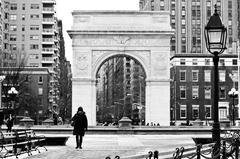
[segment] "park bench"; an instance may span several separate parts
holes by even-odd
[[[36,136],[36,135],[33,130],[16,130],[13,132],[8,132],[6,133],[0,132],[1,137],[0,138],[0,146],[1,148],[0,153],[0,157],[3,158],[9,157],[12,156],[16,156],[17,159],[20,154],[27,153],[29,157],[31,155],[32,155],[31,151],[37,151],[40,153],[39,147],[43,147],[46,151],[48,150],[44,147],[43,142],[45,141],[45,137],[43,136]]]

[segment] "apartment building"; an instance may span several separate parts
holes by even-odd
[[[212,56],[206,49],[204,33],[204,28],[215,9],[214,5],[217,5],[217,10],[221,18],[223,23],[227,29],[227,48],[220,58],[220,79],[221,77],[219,95],[220,93],[219,108],[220,120],[232,120],[233,109],[232,102],[228,94],[232,87],[238,88],[238,83],[237,76],[239,60],[238,61],[239,41],[239,1],[237,0],[140,0],[139,6],[141,11],[157,11],[166,10],[170,12],[170,23],[175,32],[171,39],[171,54],[172,56],[170,60],[172,65],[170,72],[171,72],[171,98],[170,111],[171,121],[178,124],[183,123],[188,123],[197,119],[212,122],[212,106],[213,104],[210,99],[213,99],[213,87],[211,83],[213,76],[213,71]],[[235,118],[239,120],[238,105],[238,101],[236,100]],[[207,76],[208,81],[205,81],[205,76]],[[230,75],[232,78],[234,74],[234,79],[230,78]]]
[[[218,12],[220,15],[223,23],[228,31],[227,50],[223,53],[228,54],[237,54],[234,52],[238,38],[238,34],[234,34],[238,32],[238,16],[239,12],[238,7],[238,0],[140,0],[139,7],[140,5],[140,10],[153,11],[157,11],[166,10],[170,12],[170,22],[172,27],[175,31],[175,35],[171,39],[171,47],[172,55],[176,54],[193,53],[208,53],[206,49],[204,35],[204,28],[215,9],[214,6],[216,3]]]
[[[49,95],[49,107],[57,107],[59,99],[59,81],[60,73],[59,60],[60,48],[58,30],[58,20],[56,16],[56,12],[55,7],[56,3],[55,0],[3,0],[1,3],[1,9],[2,13],[1,20],[3,29],[2,38],[2,51],[3,61],[1,64],[2,67],[15,67],[19,65],[15,62],[21,61],[21,59],[24,59],[24,67],[41,68],[47,68],[50,73],[49,88],[50,86]]]

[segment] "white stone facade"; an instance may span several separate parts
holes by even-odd
[[[73,53],[73,61],[72,70],[73,74],[72,83],[72,107],[73,115],[76,111],[78,106],[82,106],[86,112],[89,121],[89,125],[96,125],[96,74],[101,65],[109,58],[115,55],[127,55],[132,57],[141,63],[146,73],[146,123],[160,123],[160,125],[169,125],[170,119],[170,72],[169,68],[170,58],[170,37],[173,33],[170,26],[170,18],[168,12],[150,12],[128,11],[73,11],[73,23],[72,28],[68,32],[72,39]]]

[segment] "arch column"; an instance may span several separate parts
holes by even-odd
[[[170,118],[169,111],[170,113],[169,103],[170,89],[169,90],[170,84],[170,82],[169,81],[157,80],[147,80],[146,83],[146,124],[149,123],[149,124],[153,123],[157,124],[158,123],[162,126],[168,126],[169,124]],[[166,98],[161,98],[163,97],[168,97]]]
[[[79,106],[82,106],[84,111],[85,111],[88,119],[88,125],[96,125],[96,89],[95,80],[84,78],[73,78],[72,81],[72,85],[75,87],[72,87],[72,94],[74,94],[72,97],[72,103],[75,105],[72,105],[72,115],[74,115],[76,113]]]

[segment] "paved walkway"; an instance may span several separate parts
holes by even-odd
[[[84,149],[78,150],[75,149],[75,139],[73,135],[69,135],[71,136],[67,142],[66,146],[47,146],[48,150],[46,153],[43,149],[41,154],[36,153],[32,156],[29,157],[25,156],[18,157],[20,158],[35,159],[77,159],[75,158],[82,159],[105,159],[106,156],[110,156],[113,159],[115,155],[119,155],[120,157],[133,156],[144,154],[146,154],[150,151],[158,150],[160,153],[165,152],[174,151],[176,147],[184,146],[186,147],[195,145],[192,140],[192,136],[196,137],[196,135],[87,135],[84,137],[83,148]],[[203,136],[206,137],[206,135],[197,135],[197,137]]]

